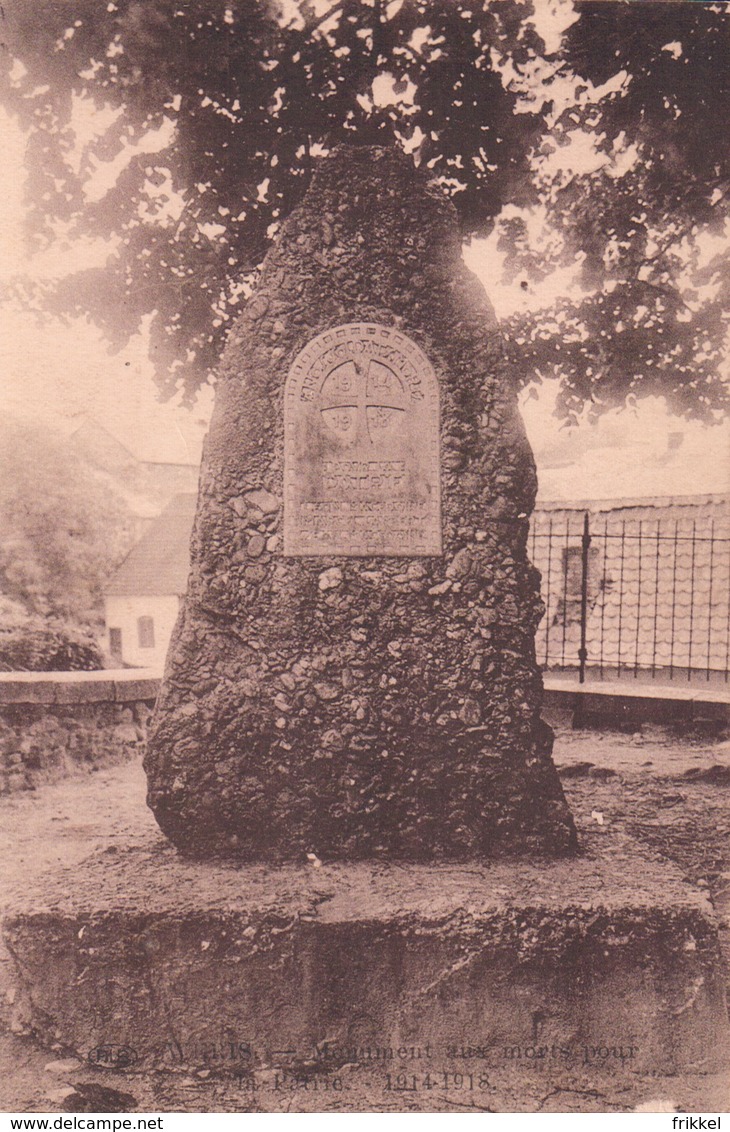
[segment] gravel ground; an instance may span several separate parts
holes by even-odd
[[[603,837],[633,839],[679,865],[686,879],[708,891],[722,920],[721,939],[730,972],[730,744],[691,736],[678,737],[666,730],[644,728],[640,735],[558,729],[554,755],[584,842],[597,845]],[[137,761],[1,800],[0,805],[0,875],[3,879],[2,905],[12,903],[13,894],[58,865],[71,866],[97,850],[163,841],[144,802],[145,780]],[[8,956],[0,950],[0,1110],[21,1112],[60,1111],[65,1102],[68,1111],[116,1111],[132,1102],[98,1092],[99,1088],[131,1093],[139,1111],[257,1111],[261,1106],[257,1099],[207,1075],[143,1078],[93,1069],[38,1048],[30,1039],[3,1032],[11,983]],[[428,1100],[431,1110],[532,1111],[630,1111],[640,1105],[646,1110],[706,1112],[728,1109],[727,1081],[716,1075],[653,1079],[639,1078],[612,1091],[579,1079],[556,1088],[536,1074],[532,1080],[501,1081],[499,1096],[460,1101]],[[341,1106],[339,1098],[311,1090],[280,1103],[291,1111],[323,1111]],[[348,1109],[372,1111],[373,1101],[354,1073]],[[383,1108],[406,1110],[407,1100],[382,1104]],[[72,1084],[77,1086],[75,1097],[64,1101]]]

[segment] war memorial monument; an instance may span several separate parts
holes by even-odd
[[[541,720],[542,681],[533,644],[543,606],[526,542],[537,478],[499,330],[485,291],[463,264],[456,214],[442,192],[392,149],[342,148],[320,161],[304,201],[286,220],[226,348],[203,462],[188,590],[170,648],[146,757],[149,803],[168,842],[91,859],[12,915],[7,930],[29,1016],[40,1039],[82,1053],[107,1043],[135,1049],[135,1073],[159,1067],[161,1042],[177,1042],[189,1067],[206,1041],[240,1043],[240,1109],[317,1106],[268,1087],[275,1072],[341,1082],[326,1108],[398,1108],[407,1087],[410,1107],[439,1108],[455,1075],[471,1074],[470,1105],[481,1109],[529,1108],[536,1083],[523,1064],[541,1048],[544,1081],[580,1082],[588,1049],[594,1075],[669,1074],[721,1060],[728,1039],[715,924],[708,901],[670,866],[621,841],[600,854],[583,849],[551,758],[552,731]],[[423,1086],[424,1073],[437,1073],[441,1094]]]

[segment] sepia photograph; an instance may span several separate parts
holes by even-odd
[[[2,0],[0,7],[0,357],[0,1105],[8,1129],[163,1129],[192,1114],[489,1114],[536,1122],[546,1114],[661,1114],[665,1132],[717,1128],[730,1107],[730,424],[730,3],[687,0]]]

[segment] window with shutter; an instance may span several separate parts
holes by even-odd
[[[143,616],[138,618],[138,643],[140,648],[154,648],[155,644],[154,633],[154,622],[152,616]]]

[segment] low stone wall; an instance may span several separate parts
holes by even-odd
[[[562,675],[544,674],[543,718],[553,727],[571,725],[576,728],[636,732],[645,724],[669,727],[675,734],[704,736],[708,741],[723,737],[730,726],[730,714],[727,688],[720,685],[684,685],[679,681],[672,683],[633,683],[629,680],[589,681],[582,685],[578,684],[576,674],[566,680]]]
[[[160,686],[161,672],[154,669],[124,669],[90,672],[0,673],[0,796],[24,790],[74,774],[119,763],[140,752],[146,739],[147,723]],[[643,689],[643,696],[625,696],[620,687],[568,685],[546,676],[544,715],[553,725],[568,719],[564,712],[573,712],[578,695],[589,702],[585,705],[591,722],[601,706],[603,711],[596,725],[621,726],[630,708],[632,727],[654,719],[658,712],[662,722],[687,722],[711,712],[727,725],[727,703],[711,702],[722,698],[716,689]]]
[[[139,752],[146,739],[147,725],[157,695],[161,673],[149,670],[116,670],[94,672],[0,673],[0,795],[34,788],[42,783],[56,781],[68,775],[122,762]]]

